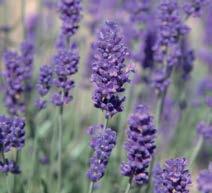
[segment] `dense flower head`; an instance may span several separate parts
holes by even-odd
[[[102,125],[98,125],[94,126],[91,126],[88,130],[90,137],[91,135],[91,140],[90,145],[94,152],[92,156],[89,161],[90,167],[87,173],[88,178],[92,181],[95,182],[99,181],[104,175],[111,153],[116,143],[116,132],[109,128],[104,128],[104,126]]]
[[[142,22],[146,22],[151,14],[151,7],[152,3],[151,0],[124,0],[124,4],[125,8],[130,14],[131,19],[132,21],[141,23]]]
[[[52,66],[48,65],[43,65],[42,67],[41,65],[39,79],[37,85],[37,90],[40,96],[40,98],[36,101],[36,105],[38,109],[44,109],[46,106],[47,101],[44,99],[42,98],[47,95],[50,90],[50,89],[52,85],[53,77],[53,71]]]
[[[169,85],[171,81],[170,78],[169,78],[164,70],[164,69],[160,70],[159,70],[155,72],[154,73],[152,76],[152,85],[155,89],[157,94],[159,94],[159,95],[164,92],[165,92],[165,91]]]
[[[189,16],[191,15],[196,16],[200,16],[203,8],[204,7],[209,3],[209,0],[188,0],[184,5],[184,10],[188,17]]]
[[[191,176],[187,168],[187,160],[184,158],[177,158],[175,159],[171,159],[165,162],[164,166],[162,169],[160,165],[155,166],[154,173],[153,172],[154,178],[153,180],[154,184],[154,192],[157,193],[168,193],[172,192],[185,193],[189,193],[188,187],[191,183]]]
[[[170,45],[173,49],[174,48],[171,52],[173,53],[178,52],[179,46],[180,38],[188,33],[188,31],[189,31],[187,26],[183,24],[180,14],[180,11],[178,3],[174,0],[163,0],[160,5],[159,8],[159,12],[157,16],[158,20],[157,24],[158,28],[157,35],[157,40],[155,46],[156,55],[156,59],[160,61],[163,61],[165,55],[167,55]]]
[[[198,123],[197,128],[197,132],[201,135],[207,140],[208,140],[212,141],[212,125],[202,121],[203,122]]]
[[[79,23],[81,18],[81,8],[82,10],[81,4],[81,0],[60,0],[58,7],[59,9],[60,17],[62,21],[62,30],[63,34],[67,37],[72,37],[77,31],[79,27]]]
[[[23,119],[19,118],[11,118],[4,116],[0,116],[0,148],[1,152],[7,152],[11,150],[13,148],[19,149],[23,148],[25,141],[25,129],[24,131],[25,126],[25,122]]]
[[[7,173],[18,174],[21,172],[19,167],[15,162],[11,160],[5,159],[4,161],[0,161],[0,172],[7,174]]]
[[[25,110],[24,94],[25,88],[25,69],[23,65],[22,64],[22,57],[20,56],[15,52],[9,51],[4,52],[4,56],[5,70],[3,74],[5,90],[5,99],[4,97],[5,102],[5,106],[6,106],[9,113],[13,115],[18,115],[19,113],[23,113]]]
[[[212,161],[209,166],[208,170],[202,170],[199,175],[197,180],[198,186],[199,191],[202,193],[211,193],[212,191]]]
[[[34,50],[34,46],[32,42],[32,41],[29,40],[25,40],[21,45],[21,50],[22,64],[24,67],[25,72],[24,74],[25,80],[27,80],[32,78],[33,68],[33,62]]]
[[[152,159],[153,154],[156,146],[155,145],[155,136],[156,130],[154,127],[152,118],[146,106],[140,105],[139,105],[129,119],[129,127],[127,130],[127,138],[126,140],[125,147],[127,154],[127,161],[121,163],[121,174],[125,176],[127,176],[132,179],[133,182],[138,185],[142,185],[148,182],[148,173],[147,169]]]
[[[71,77],[74,74],[78,71],[79,55],[78,50],[75,44],[74,44],[69,48],[62,48],[58,49],[53,61],[54,65],[54,70],[55,76],[53,80],[53,83],[57,90],[52,97],[52,102],[57,106],[61,106],[68,103],[72,100],[71,91],[74,86],[74,82]]]
[[[125,60],[128,54],[127,49],[124,44],[124,40],[122,35],[117,24],[113,22],[106,22],[104,26],[103,26],[98,34],[96,42],[93,45],[92,75],[91,80],[94,86],[93,100],[95,107],[102,109],[106,113],[106,117],[112,116],[123,109],[122,104],[126,98],[119,95],[125,90],[124,86],[129,80],[129,73],[131,69],[128,69],[125,63]]]

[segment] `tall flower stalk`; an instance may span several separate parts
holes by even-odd
[[[135,110],[135,111],[130,117],[128,123],[129,127],[126,132],[127,138],[125,144],[125,149],[127,153],[127,161],[121,162],[121,175],[129,177],[129,182],[126,188],[125,192],[130,192],[131,183],[139,186],[143,186],[145,184],[149,181],[149,177],[147,169],[151,162],[155,148],[155,136],[156,130],[153,123],[153,117],[151,116],[147,107],[142,105],[138,105]]]
[[[73,1],[60,0],[58,4],[58,8],[60,16],[62,23],[61,31],[59,39],[59,43],[57,46],[57,52],[53,60],[54,65],[53,70],[54,76],[52,84],[56,89],[56,90],[52,97],[52,102],[55,106],[59,107],[58,134],[58,155],[57,159],[58,165],[57,176],[58,180],[57,184],[58,192],[61,192],[62,188],[62,149],[63,125],[63,113],[65,105],[71,102],[73,97],[71,91],[73,88],[75,83],[72,79],[72,75],[73,75],[78,71],[79,55],[78,50],[76,44],[71,44],[71,39],[78,30],[81,17],[81,0],[71,0]]]
[[[118,26],[115,22],[107,21],[102,27],[98,33],[96,42],[93,45],[92,75],[91,78],[94,87],[93,98],[92,96],[93,102],[95,107],[101,109],[105,114],[105,124],[103,125],[90,127],[97,129],[92,129],[92,132],[89,132],[92,137],[91,147],[94,151],[94,154],[90,160],[90,167],[87,173],[88,177],[91,181],[89,192],[93,192],[93,184],[98,181],[104,176],[104,172],[106,168],[107,163],[113,147],[116,142],[116,132],[108,128],[107,127],[109,119],[115,115],[123,110],[123,102],[125,101],[125,97],[120,95],[125,91],[124,85],[129,82],[129,71],[126,64],[125,65],[125,60],[128,54],[127,49],[124,43],[124,38]],[[97,138],[103,139],[97,143]],[[95,163],[101,164],[96,166]],[[93,136],[99,136],[96,138]]]

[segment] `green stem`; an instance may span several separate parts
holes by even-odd
[[[58,135],[58,193],[62,192],[61,191],[62,183],[61,185],[62,180],[61,182],[62,176],[62,137],[63,121],[63,107],[64,106],[60,107],[59,112],[59,120]]]
[[[158,98],[155,114],[155,126],[158,131],[160,127],[161,116],[163,112],[164,103],[167,91],[167,90]],[[153,156],[150,164],[149,175],[149,182],[147,186],[145,191],[146,193],[150,193],[151,192],[152,184],[151,185],[152,172],[154,165],[154,164],[156,160],[154,154]],[[159,136],[156,141],[157,148],[159,145],[159,140],[160,142]]]
[[[55,141],[57,141],[56,137],[57,135],[57,127],[55,125],[58,125],[54,123],[56,122],[54,120],[53,127],[53,132],[51,142],[50,158],[50,162],[49,175],[50,176],[48,180],[49,181],[48,184],[49,188],[52,187],[53,180],[54,168],[55,155],[56,152],[57,154],[57,150],[55,153],[56,146]],[[55,120],[56,117],[54,115],[53,119]]]
[[[104,125],[104,129],[106,129],[108,125],[109,119],[106,118],[105,121]]]
[[[190,162],[190,166],[191,168],[196,159],[200,151],[203,144],[203,137],[200,137],[198,140],[197,144],[194,149],[192,154],[191,155]]]
[[[88,193],[92,193],[94,189],[94,182],[90,182],[89,190]]]
[[[129,193],[130,191],[131,186],[131,182],[128,182],[127,186],[125,190],[125,193]]]
[[[35,177],[35,172],[37,168],[36,165],[37,165],[36,162],[37,149],[39,148],[37,148],[38,144],[38,137],[36,129],[35,132],[34,130],[35,134],[33,144],[33,148],[32,163],[32,170],[28,180],[28,185],[27,192],[30,193],[31,191],[33,179],[34,175]]]
[[[12,192],[15,193],[17,192],[17,184],[18,178],[15,174],[13,177],[13,185]],[[15,161],[17,165],[19,165],[20,157],[20,152],[18,149],[16,152],[16,156]]]

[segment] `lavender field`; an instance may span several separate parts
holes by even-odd
[[[18,0],[0,0],[0,193],[212,193],[212,32],[212,0]]]

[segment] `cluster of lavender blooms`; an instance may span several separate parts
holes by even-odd
[[[154,48],[155,54],[154,59],[161,64],[157,68],[153,74],[153,84],[159,94],[164,92],[168,87],[170,83],[170,79],[173,69],[176,68],[180,70],[181,76],[184,79],[188,79],[189,75],[193,69],[193,65],[195,58],[193,50],[189,48],[187,40],[189,29],[184,23],[182,16],[182,12],[181,8],[178,3],[174,0],[163,0],[160,4],[159,9],[157,25],[156,24],[157,32],[157,38]]]
[[[52,66],[48,65],[43,65],[40,69],[40,74],[39,79],[37,85],[37,90],[40,96],[40,97],[36,102],[36,106],[39,110],[44,109],[46,108],[47,104],[48,101],[45,99],[44,98],[48,93],[49,92],[52,85],[53,73],[53,71]]]
[[[180,38],[188,33],[188,26],[184,25],[180,16],[180,9],[178,3],[174,0],[165,0],[160,3],[158,15],[157,32],[157,39],[155,47],[156,57],[157,61],[164,62],[166,56],[168,55],[169,57],[167,60],[169,61],[169,65],[173,65],[173,58],[171,61],[171,56],[175,56],[174,59],[179,56],[180,42]]]
[[[189,189],[188,188],[191,183],[191,176],[187,168],[187,160],[184,158],[175,158],[177,159],[173,159],[166,161],[163,168],[159,165],[156,166],[154,170],[154,192],[157,193],[165,193],[174,192],[189,193]]]
[[[21,52],[22,64],[24,67],[24,75],[26,90],[31,90],[32,88],[32,81],[29,80],[32,80],[33,70],[34,51],[34,45],[31,41],[25,40],[21,45],[21,49],[20,47]]]
[[[53,65],[44,65],[40,70],[40,75],[39,80],[37,86],[40,97],[36,102],[37,109],[45,109],[48,101],[44,98],[49,92],[52,87],[54,86],[56,90],[52,96],[51,100],[54,105],[58,106],[62,106],[69,103],[72,99],[71,91],[74,86],[74,82],[71,77],[78,71],[79,56],[79,52],[76,44],[74,43],[70,46],[70,39],[77,31],[79,27],[79,23],[81,18],[81,0],[61,0],[58,5],[58,8],[62,22],[62,31],[59,37],[57,44],[57,51],[52,61]]]
[[[202,193],[208,193],[212,192],[212,163],[210,163],[209,166],[208,170],[202,170],[199,175],[197,180],[198,186],[199,191]]]
[[[24,112],[25,110],[25,102],[24,98],[25,84],[25,69],[23,65],[22,64],[22,59],[20,55],[19,56],[17,52],[7,51],[4,53],[4,57],[5,69],[3,74],[5,91],[4,96],[5,105],[7,108],[8,112],[12,115],[19,115],[19,114]]]
[[[10,151],[14,148],[18,150],[22,149],[24,145],[25,141],[25,129],[24,131],[25,126],[25,122],[23,119],[15,117],[16,118],[11,118],[4,116],[0,116],[0,150],[3,155],[5,154],[3,153]],[[10,173],[16,174],[20,173],[20,169],[19,168],[14,161],[6,159],[3,156],[2,159],[0,162],[0,171],[4,173],[5,173],[12,172]]]
[[[79,27],[79,23],[81,19],[81,9],[82,11],[81,4],[81,0],[60,0],[59,3],[58,7],[60,15],[60,17],[62,21],[62,31],[63,35],[69,39],[71,37],[76,33]]]
[[[154,151],[156,146],[155,145],[155,138],[156,130],[154,127],[152,117],[149,113],[149,111],[146,106],[140,105],[139,105],[131,116],[128,123],[129,127],[127,131],[127,137],[125,145],[125,148],[127,152],[127,156],[128,160],[127,161],[122,163],[121,166],[121,174],[125,176],[128,176],[134,183],[138,185],[142,185],[148,182],[149,177],[148,176],[148,168],[153,156]]]
[[[53,81],[53,83],[58,90],[58,92],[54,93],[52,97],[52,101],[54,105],[59,106],[63,106],[64,104],[68,104],[72,99],[71,93],[70,92],[71,90],[74,86],[74,82],[71,78],[71,76],[77,72],[78,70],[77,66],[79,62],[79,58],[78,51],[75,45],[74,45],[68,49],[67,48],[61,49],[60,48],[54,58],[54,68],[55,76],[56,76]]]
[[[148,19],[151,14],[152,1],[150,0],[135,0],[127,1],[129,0],[124,0],[123,4],[124,4],[125,9],[130,13],[130,18],[132,22],[140,23],[143,22],[147,22]]]
[[[203,8],[204,7],[209,3],[209,0],[188,0],[188,1],[184,3],[184,7],[183,7],[185,12],[187,15],[187,17],[191,15],[196,16],[200,16]]]
[[[200,122],[197,126],[197,131],[205,140],[209,140],[212,141],[212,125],[205,122]]]
[[[30,91],[32,88],[33,61],[34,59],[34,46],[33,42],[30,38],[26,38],[20,46],[20,53],[6,50],[4,54],[4,59],[5,69],[3,73],[4,84],[5,90],[5,105],[7,108],[8,112],[12,115],[20,115],[20,114],[25,112],[26,107],[25,107],[27,102],[26,93]],[[30,33],[32,33],[35,29],[36,28],[33,28]]]
[[[106,128],[105,129],[103,125],[99,125],[95,126],[91,126],[89,129],[88,127],[88,132],[91,137],[90,147],[94,150],[94,153],[92,157],[91,156],[89,163],[91,164],[87,173],[88,178],[92,181],[95,182],[99,181],[104,175],[105,171],[107,165],[112,151],[116,143],[116,132],[110,129],[111,128]]]
[[[124,40],[119,28],[119,27],[116,23],[108,21],[101,29],[97,36],[97,40],[93,46],[92,74],[91,79],[95,89],[92,97],[95,107],[101,109],[106,112],[106,117],[108,118],[123,110],[123,106],[122,105],[125,99],[125,97],[120,96],[120,93],[124,92],[125,89],[124,86],[129,80],[129,73],[132,69],[128,69],[126,63],[125,65],[125,60],[128,54],[127,49],[124,44]]]

